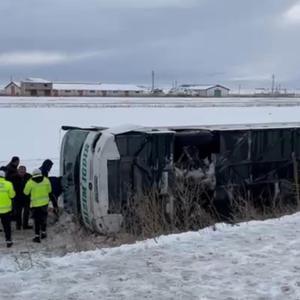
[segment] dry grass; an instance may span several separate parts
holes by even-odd
[[[139,238],[151,238],[159,235],[197,230],[216,224],[217,222],[224,221],[232,224],[252,220],[262,220],[270,218],[275,218],[298,211],[300,206],[298,201],[296,184],[292,184],[287,182],[281,182],[282,188],[286,185],[287,192],[284,197],[279,195],[275,197],[273,193],[259,195],[254,199],[244,192],[228,187],[227,191],[230,196],[227,202],[222,203],[222,208],[218,207],[213,191],[209,190],[198,181],[191,178],[177,178],[172,185],[173,189],[168,196],[159,194],[157,190],[146,191],[141,197],[134,196],[130,198],[129,204],[130,212],[125,214],[124,230],[129,233]]]

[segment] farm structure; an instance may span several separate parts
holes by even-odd
[[[86,83],[54,82],[40,78],[27,78],[19,82],[15,81],[12,81],[5,86],[3,95],[10,96],[43,96],[47,97],[51,96],[56,97],[141,97],[145,96],[160,97],[168,96],[181,97],[228,97],[230,89],[221,85],[199,85],[187,84],[171,89],[158,89],[160,88],[151,89],[141,85],[131,84],[98,83]]]
[[[21,83],[19,82],[13,81],[12,80],[9,84],[4,87],[4,91],[3,95],[18,96],[22,95],[21,94]]]
[[[68,127],[63,127],[66,131],[61,148],[61,169],[65,190],[63,198],[65,209],[81,216],[85,226],[94,231],[102,233],[117,232],[121,228],[125,211],[131,210],[129,199],[133,194],[138,198],[149,190],[154,190],[161,196],[166,213],[172,218],[172,208],[176,206],[176,197],[172,196],[176,187],[175,182],[189,176],[196,184],[201,184],[209,205],[213,205],[221,220],[230,217],[230,203],[237,197],[257,205],[266,204],[275,201],[293,205],[296,201],[297,194],[294,187],[298,185],[298,161],[300,153],[300,123],[292,124],[270,124],[187,127],[148,128],[136,126],[127,126],[115,128],[89,128],[85,129]]]
[[[229,94],[230,89],[224,86],[220,85],[203,85],[183,84],[185,85],[181,85],[177,88],[172,90],[171,93],[174,94],[190,96],[207,97],[227,97]]]
[[[53,82],[40,78],[28,78],[19,82],[12,81],[4,88],[6,96],[42,96],[73,97],[124,97],[131,96],[129,97],[149,95],[150,91],[146,88],[132,84],[115,84],[93,83],[61,83]]]
[[[21,82],[21,95],[24,96],[51,96],[53,83],[50,81],[44,79],[38,78],[28,78],[22,81]]]
[[[96,96],[100,97],[109,96],[117,97],[136,96],[142,96],[148,92],[146,88],[140,87],[135,85],[125,84],[91,84],[85,83],[87,84],[75,83],[54,83],[53,86],[53,93],[52,91],[53,96],[61,96],[65,97],[72,96],[86,96],[91,97]]]

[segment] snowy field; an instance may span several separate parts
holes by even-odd
[[[102,299],[128,299],[132,300],[151,299],[246,300],[300,300],[300,213],[278,219],[261,222],[251,222],[233,226],[218,224],[215,229],[209,228],[200,231],[162,237],[130,245],[71,254],[61,257],[47,257],[32,252],[30,243],[26,252],[19,253],[14,250],[2,250],[13,254],[0,255],[0,299],[44,300],[79,299],[85,300]],[[44,247],[40,245],[34,247]]]
[[[255,106],[253,107],[270,106],[300,106],[300,98],[270,98],[248,97],[241,98],[237,97],[213,98],[207,98],[203,97],[199,98],[195,97],[191,98],[187,97],[182,98],[162,97],[111,97],[32,97],[0,97],[0,108],[9,107],[62,107],[66,108],[75,107],[104,108],[113,107],[230,107],[235,106],[244,107]]]
[[[110,249],[105,247],[118,244],[108,242],[102,237],[92,237],[81,231],[69,220],[58,223],[49,229],[48,241],[36,246],[31,242],[32,232],[13,232],[13,238],[15,243],[12,249],[6,249],[3,240],[3,233],[0,233],[0,299],[44,300],[67,299],[197,299],[227,300],[250,299],[264,300],[300,299],[300,213],[282,219],[248,223],[233,227],[220,224],[214,230],[210,228],[197,232],[170,236]],[[115,104],[97,104],[96,101],[106,101],[114,99],[80,99],[81,104],[75,99],[68,98],[59,100],[34,98],[18,99],[9,98],[9,106],[6,98],[0,98],[0,106],[2,126],[2,141],[0,149],[0,165],[6,164],[13,155],[18,155],[30,171],[41,164],[44,159],[49,158],[55,162],[52,174],[58,174],[60,144],[63,136],[62,125],[83,126],[115,126],[127,123],[149,126],[209,125],[222,124],[300,122],[300,107],[297,99],[285,99],[284,105],[269,102],[264,104],[254,105],[245,102],[230,104],[228,99],[219,99],[208,105],[200,105],[198,98],[196,105],[173,103],[169,98],[167,105],[154,103],[157,99],[147,99],[148,104],[120,103],[120,99],[115,99]],[[98,248],[98,251],[78,252]]]
[[[55,161],[53,174],[58,174],[58,167],[60,144],[64,133],[61,129],[61,125],[83,126],[115,126],[127,123],[149,126],[186,125],[238,124],[243,123],[261,123],[300,122],[300,99],[262,99],[256,98],[238,99],[228,98],[214,99],[160,98],[29,98],[0,97],[0,104],[1,120],[5,130],[2,131],[2,145],[0,149],[0,165],[5,164],[14,155],[20,156],[23,163],[27,165],[29,170],[40,165],[43,159],[49,158]],[[101,106],[94,105],[101,102]],[[297,102],[297,106],[292,106]]]

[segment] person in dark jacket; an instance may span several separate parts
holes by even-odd
[[[15,176],[18,176],[18,166],[20,162],[20,161],[19,157],[15,156],[14,156],[6,167],[6,179],[10,181],[12,181]]]
[[[54,176],[49,177],[49,173],[53,165],[53,163],[50,159],[46,159],[42,164],[42,166],[38,169],[40,169],[43,176],[49,178],[51,184],[52,190],[51,194],[50,195],[50,199],[52,203],[54,209],[54,213],[58,216],[59,212],[58,205],[58,197],[61,193],[59,190],[61,185],[59,177],[52,177]]]
[[[26,184],[29,179],[32,178],[30,174],[26,172],[26,167],[24,166],[19,166],[18,171],[18,176],[13,177],[13,183],[16,194],[16,196],[14,200],[15,206],[15,210],[16,226],[17,230],[21,230],[21,226],[25,229],[30,229],[33,227],[29,225],[30,201],[30,197],[26,196],[23,192]]]
[[[58,199],[60,195],[61,195],[63,191],[62,186],[62,177],[50,176],[48,177],[51,184],[52,189],[52,193],[50,195],[50,199],[52,203],[54,209],[54,213],[58,216],[59,212],[58,205]]]
[[[18,175],[18,166],[20,162],[20,161],[19,157],[15,156],[13,156],[11,160],[7,166],[6,165],[6,170],[5,172],[6,176],[6,180],[7,180],[13,183],[15,179]],[[14,198],[12,201],[12,220],[15,221],[16,219],[16,203]]]
[[[46,159],[42,164],[42,166],[38,169],[40,169],[43,176],[48,177],[49,177],[49,173],[53,165],[53,163],[50,159]]]

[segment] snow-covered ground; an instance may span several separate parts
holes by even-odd
[[[48,228],[49,238],[38,245],[31,243],[33,231],[19,232],[13,231],[14,247],[8,250],[3,242],[3,231],[0,235],[0,299],[50,299],[179,299],[224,299],[228,300],[247,299],[289,299],[293,300],[300,299],[300,214],[263,222],[252,222],[233,227],[222,224],[217,225],[215,230],[210,228],[197,232],[169,236],[116,248],[106,248],[131,241],[131,237],[120,235],[115,239],[91,235],[74,223],[70,217],[63,214],[60,220]],[[201,106],[198,99],[194,106],[186,102],[176,103],[169,99],[162,99],[167,102],[153,103],[157,100],[146,99],[144,104],[122,103],[117,99],[114,105],[107,104],[91,105],[92,99],[79,99],[84,102],[78,104],[78,99],[0,98],[0,108],[2,125],[0,155],[0,165],[5,165],[12,156],[17,155],[21,157],[21,163],[26,165],[29,171],[41,165],[42,161],[47,158],[54,160],[53,174],[58,174],[59,151],[63,133],[60,129],[62,125],[83,126],[114,126],[126,123],[132,123],[148,126],[211,125],[220,124],[300,122],[300,101],[296,99],[284,99],[284,104],[267,102],[257,105],[249,104],[245,102],[222,105],[223,98]],[[112,101],[111,97],[102,101]],[[64,101],[68,105],[61,105]],[[77,252],[98,249],[93,251]]]
[[[209,228],[200,231],[160,237],[154,240],[149,240],[130,245],[125,245],[115,248],[106,248],[86,252],[74,253],[61,257],[47,257],[37,253],[37,249],[46,246],[28,244],[27,251],[5,250],[1,249],[0,264],[0,299],[44,300],[67,299],[178,299],[235,300],[239,299],[300,300],[300,213],[273,220],[244,223],[237,226],[218,224],[215,229]]]
[[[182,98],[176,97],[113,97],[0,97],[0,108],[9,107],[59,107],[63,108],[78,107],[100,108],[119,107],[228,107],[237,106],[241,107],[280,106],[300,106],[300,98],[295,97],[291,98],[271,98],[249,97],[241,97],[207,98],[203,97],[199,98],[195,97],[191,98],[187,97]]]

